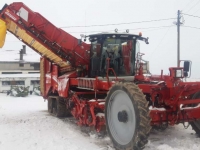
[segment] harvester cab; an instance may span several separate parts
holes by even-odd
[[[91,43],[90,60],[90,71],[89,76],[91,77],[102,76],[106,76],[107,73],[110,76],[134,76],[136,73],[136,57],[137,55],[140,51],[138,40],[140,40],[145,41],[147,45],[148,43],[148,38],[143,38],[140,33],[140,35],[137,35],[125,33],[99,33],[101,34],[96,34],[90,35],[88,36]]]

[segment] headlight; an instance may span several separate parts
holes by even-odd
[[[181,78],[183,75],[182,70],[176,70],[176,76],[177,78]]]

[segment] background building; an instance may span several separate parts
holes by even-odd
[[[33,90],[33,87],[39,85],[40,75],[40,57],[38,54],[31,50],[27,51],[25,45],[23,45],[21,50],[0,50],[0,92],[5,92],[10,89],[11,85],[30,86],[29,91]]]

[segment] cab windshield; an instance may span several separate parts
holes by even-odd
[[[135,61],[136,51],[138,52],[139,50],[137,45],[136,47],[136,40],[125,39],[117,38],[108,38],[104,40],[97,40],[92,42],[91,45],[91,60],[90,71],[91,69],[90,76],[93,77],[101,75],[99,76],[106,76],[106,71],[109,67],[109,76],[114,76],[114,72],[117,76],[131,76],[135,75]]]
[[[129,76],[134,75],[135,56],[135,40],[119,39],[111,39],[111,38],[105,40],[102,45],[101,64],[101,71],[106,70],[106,68],[109,64],[109,68],[112,68],[118,76]],[[110,70],[109,75],[114,75],[112,71],[111,72]],[[109,62],[108,59],[105,58],[109,58]]]
[[[106,76],[108,68],[109,70],[108,75],[113,77],[116,73],[117,76],[134,76],[135,74],[136,68],[135,62],[136,64],[136,56],[139,52],[140,48],[138,41],[143,41],[147,44],[149,44],[148,39],[143,37],[139,35],[129,34],[117,34],[119,33],[111,34],[106,33],[104,34],[97,34],[91,35],[90,34],[89,39],[91,43],[90,56],[89,76],[91,77],[102,76]]]

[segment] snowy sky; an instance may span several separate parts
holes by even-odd
[[[181,9],[183,13],[196,16],[200,16],[200,0],[127,0],[83,0],[41,0],[20,0],[23,2],[34,11],[38,12],[58,27],[77,26],[83,26],[105,24],[113,24],[154,20],[173,18],[177,18],[177,11]],[[168,74],[168,68],[177,65],[177,31],[176,27],[173,23],[177,19],[172,19],[170,20],[153,22],[137,23],[122,25],[104,26],[73,28],[64,28],[65,31],[78,38],[82,32],[88,34],[92,31],[114,31],[115,28],[124,32],[127,28],[132,33],[137,34],[142,31],[144,37],[149,37],[150,44],[148,45],[141,43],[141,52],[146,54],[144,58],[150,62],[150,70],[152,74],[159,74],[161,69],[163,69],[165,74]],[[181,54],[180,58],[186,60],[192,60],[192,78],[200,78],[200,71],[199,66],[200,62],[200,18],[183,15],[185,22],[181,29]],[[20,49],[22,44],[15,37],[10,34],[7,34],[6,44],[3,49]],[[0,8],[6,3],[9,4],[15,1],[13,0],[0,0]],[[168,27],[156,28],[149,28],[152,27],[160,27],[163,26],[167,26]],[[188,26],[199,28],[199,29],[189,28]]]

